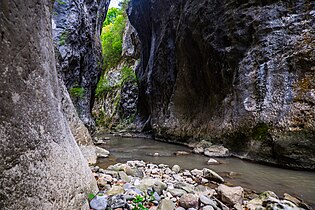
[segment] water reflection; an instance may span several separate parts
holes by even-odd
[[[247,188],[252,189],[258,192],[269,190],[273,191],[281,197],[285,192],[294,196],[298,196],[310,204],[315,208],[315,173],[313,172],[297,171],[277,168],[253,163],[234,158],[217,158],[217,160],[223,164],[210,166],[206,164],[209,158],[201,155],[191,154],[190,155],[178,156],[174,155],[178,151],[185,151],[190,152],[189,148],[179,145],[175,145],[148,139],[112,137],[111,138],[104,147],[111,152],[110,158],[100,160],[98,164],[102,167],[106,167],[116,162],[125,162],[129,160],[143,160],[147,162],[152,162],[157,164],[162,163],[167,164],[171,166],[177,164],[186,169],[201,169],[207,167],[216,171],[225,178],[227,182]]]

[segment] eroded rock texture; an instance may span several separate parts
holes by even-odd
[[[127,18],[123,38],[122,54],[118,65],[106,71],[104,76],[108,82],[106,90],[97,98],[94,108],[93,113],[100,129],[104,126],[112,129],[120,124],[124,128],[129,126],[132,123],[137,112],[138,92],[138,87],[136,79],[129,76],[134,75],[135,70],[139,64],[140,60],[140,50],[141,48],[139,39],[136,31]]]
[[[69,126],[62,112],[61,97],[55,64],[51,34],[51,15],[52,1],[42,0],[25,1],[21,0],[3,0],[0,5],[0,37],[1,41],[0,50],[0,73],[1,77],[0,84],[0,209],[89,209],[86,199],[88,193],[95,192],[96,184],[86,161],[82,155],[70,131]]]
[[[59,0],[54,2],[53,19],[53,34],[55,49],[57,56],[57,68],[58,72],[62,77],[68,90],[69,90],[73,102],[80,118],[87,127],[91,130],[93,130],[95,124],[92,118],[91,113],[94,101],[94,94],[99,77],[101,72],[102,62],[100,35],[103,21],[104,21],[110,0]]]
[[[237,154],[252,159],[293,167],[315,168],[315,163],[315,49],[315,1],[305,0],[290,1],[268,0],[257,1],[249,0],[240,1],[234,0],[203,0],[197,1],[181,0],[132,0],[129,10],[129,19],[138,32],[142,44],[141,65],[137,73],[140,81],[139,116],[139,127],[146,128],[151,126],[157,136],[175,139],[182,142],[194,139],[209,139],[216,143],[223,143]]]

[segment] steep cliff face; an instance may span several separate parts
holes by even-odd
[[[97,189],[96,184],[86,161],[83,157],[70,131],[69,126],[62,112],[61,97],[55,64],[51,34],[51,15],[52,1],[44,0],[25,1],[21,0],[11,0],[9,1],[1,1],[0,8],[0,27],[1,41],[0,50],[1,54],[0,61],[0,73],[1,77],[0,84],[0,209],[89,209],[86,199],[88,193],[93,192]]]
[[[103,92],[99,94],[93,109],[93,113],[96,119],[97,124],[100,129],[108,128],[112,129],[116,128],[120,130],[128,128],[133,128],[132,123],[137,112],[138,90],[137,79],[136,81],[135,70],[139,64],[140,54],[140,42],[136,31],[127,19],[123,35],[122,52],[118,65],[106,71],[101,80],[105,80],[107,81],[102,83],[108,87],[103,88]]]
[[[223,143],[237,154],[247,158],[293,167],[314,168],[315,164],[315,64],[315,2],[306,0],[290,1],[285,2],[276,0],[256,1],[248,0],[244,1],[228,0],[224,1],[210,0],[193,1],[185,0],[160,1],[132,0],[129,9],[129,18],[139,35],[142,44],[141,64],[137,72],[140,84],[139,105],[139,127],[151,127],[158,136],[184,142],[194,139],[208,139],[216,143]]]
[[[87,127],[92,130],[95,124],[92,118],[91,113],[94,101],[94,94],[101,71],[102,63],[100,36],[103,21],[104,21],[110,0],[77,0],[73,1],[67,0],[59,0],[54,2],[53,19],[53,34],[56,56],[57,54],[57,70],[62,77],[74,103],[80,118]]]

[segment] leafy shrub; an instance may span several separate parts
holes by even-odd
[[[95,93],[96,97],[99,98],[103,96],[104,96],[104,94],[112,89],[112,88],[109,83],[108,78],[107,80],[106,75],[105,75],[101,77],[97,85],[97,87]]]
[[[69,92],[72,97],[76,97],[81,98],[83,97],[85,93],[85,89],[83,87],[75,86],[71,88],[70,88]]]

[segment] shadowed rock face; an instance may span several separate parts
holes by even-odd
[[[315,40],[315,2],[306,0],[292,1],[263,0],[259,1],[246,0],[242,1],[230,0],[223,1],[211,0],[190,1],[186,0],[164,0],[158,1],[132,0],[129,9],[130,22],[138,32],[142,46],[140,67],[137,72],[139,79],[139,128],[152,128],[158,137],[170,138],[180,142],[186,142],[192,139],[208,139],[216,143],[223,143],[237,154],[247,158],[292,167],[315,168],[315,74]]]
[[[0,84],[0,209],[82,209],[89,209],[86,200],[87,194],[93,192],[97,189],[95,181],[88,166],[79,149],[71,133],[67,122],[62,112],[61,97],[55,64],[51,34],[51,15],[52,1],[44,0],[23,1],[19,0],[3,0],[0,5],[0,54],[0,73],[1,77]]]
[[[58,62],[57,63],[57,68],[58,72],[62,77],[69,92],[72,93],[71,97],[80,118],[87,127],[92,131],[95,125],[91,112],[94,101],[94,94],[99,77],[101,73],[102,63],[102,54],[100,38],[103,20],[104,21],[110,0],[59,0],[54,3],[53,15],[52,18],[54,44]],[[75,92],[81,92],[78,94]]]

